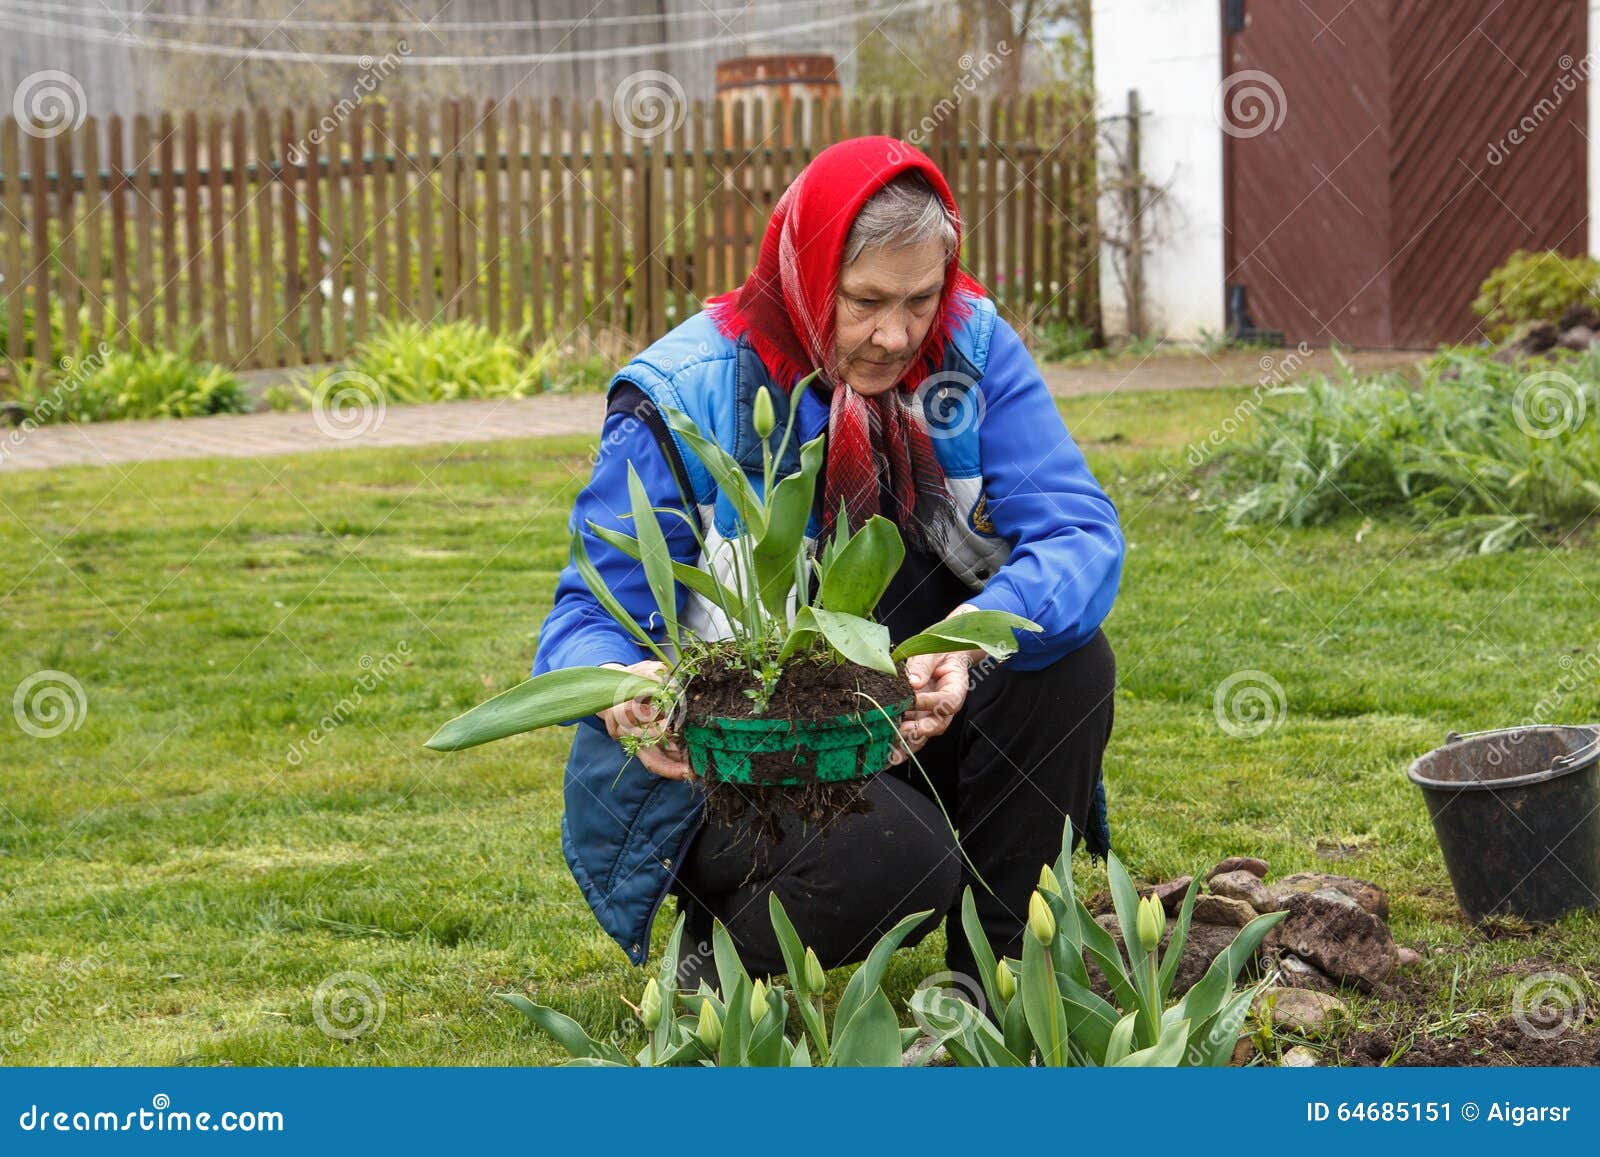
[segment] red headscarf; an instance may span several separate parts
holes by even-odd
[[[740,288],[707,300],[706,311],[724,335],[735,340],[746,333],[774,382],[786,391],[816,367],[827,384],[835,386],[835,305],[843,250],[858,213],[872,195],[902,172],[921,172],[944,203],[956,227],[957,244],[948,263],[936,321],[895,390],[872,398],[834,387],[831,405],[824,498],[825,535],[843,502],[852,530],[881,510],[879,472],[882,463],[897,511],[887,512],[914,546],[928,550],[928,533],[951,504],[915,391],[925,378],[939,369],[950,333],[971,311],[970,298],[984,296],[982,285],[959,269],[961,224],[957,205],[939,168],[923,152],[891,136],[865,136],[836,143],[819,153],[782,194],[766,227],[757,266]]]

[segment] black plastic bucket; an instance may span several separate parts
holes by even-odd
[[[1534,923],[1549,922],[1574,909],[1600,909],[1600,729],[1583,726],[1531,726],[1449,736],[1445,745],[1416,760],[1408,770],[1409,779],[1421,788],[1460,908],[1475,922],[1492,915],[1512,915]]]

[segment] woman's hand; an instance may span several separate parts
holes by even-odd
[[[952,720],[964,705],[969,685],[970,668],[986,656],[981,648],[916,656],[907,661],[907,676],[915,693],[915,702],[900,722],[901,745],[892,750],[889,759],[890,766],[903,762],[933,738],[947,730]],[[946,618],[977,609],[964,603],[951,612]]]
[[[694,776],[686,752],[677,737],[669,735],[657,742],[657,737],[664,735],[665,720],[661,719],[658,706],[644,696],[640,696],[598,713],[612,738],[620,740],[628,734],[650,742],[639,747],[635,757],[649,772],[667,779],[687,780]],[[641,676],[658,679],[668,668],[661,661],[652,659],[626,666],[616,663],[601,664],[606,667],[628,671]]]

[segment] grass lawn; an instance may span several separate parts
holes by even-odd
[[[558,439],[0,475],[0,692],[45,669],[67,672],[85,692],[79,727],[36,739],[7,718],[0,784],[0,1059],[13,1064],[500,1064],[552,1062],[559,1052],[490,994],[513,987],[570,1013],[600,1035],[645,979],[598,928],[565,868],[557,841],[564,734],[531,735],[446,757],[420,745],[441,721],[525,677],[564,550],[567,507],[589,471],[585,441]],[[1277,873],[1320,868],[1374,879],[1392,891],[1397,939],[1433,950],[1419,969],[1439,994],[1436,1019],[1469,1030],[1474,1013],[1508,1014],[1519,959],[1600,960],[1600,921],[1579,916],[1528,938],[1486,938],[1459,919],[1423,804],[1403,768],[1447,732],[1518,723],[1595,644],[1600,570],[1593,548],[1456,560],[1396,522],[1224,537],[1197,507],[1181,474],[1185,447],[1219,425],[1244,390],[1075,398],[1063,411],[1121,513],[1130,544],[1124,587],[1106,628],[1118,655],[1120,691],[1107,775],[1115,846],[1139,877],[1201,871],[1226,853],[1260,853]],[[369,975],[383,991],[383,1022],[354,1041],[330,1038],[313,1018],[313,992],[342,970]],[[1255,739],[1229,736],[1213,714],[1215,688],[1239,671],[1265,672],[1284,689],[1282,724]],[[942,935],[897,958],[889,991],[900,1008],[919,978],[942,967]],[[1595,687],[1570,692],[1557,715],[1567,722],[1600,720]],[[307,736],[332,713],[342,721],[316,743]],[[1358,1013],[1381,1023],[1391,1010],[1358,1001]],[[670,904],[656,926],[657,947],[671,926]]]

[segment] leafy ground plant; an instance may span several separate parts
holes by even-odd
[[[280,410],[312,406],[325,383],[335,377],[341,390],[366,388],[389,404],[412,404],[478,398],[520,398],[544,392],[561,392],[604,381],[604,368],[597,360],[563,357],[554,338],[526,353],[532,331],[527,327],[516,333],[498,333],[468,320],[429,326],[414,322],[380,319],[375,334],[359,343],[345,362],[298,376],[293,382],[268,390],[267,401],[272,408]]]
[[[1556,322],[1567,309],[1577,306],[1592,308],[1600,307],[1600,262],[1589,256],[1572,256],[1553,251],[1534,251],[1518,250],[1486,278],[1473,305],[1493,338],[1502,338],[1526,323],[1542,321]]]
[[[1070,823],[1057,864],[1042,866],[1039,885],[1031,897],[1022,960],[997,959],[978,920],[970,886],[963,898],[963,924],[993,1018],[944,987],[923,987],[912,999],[913,1012],[961,1065],[977,1067],[1020,1067],[1035,1059],[1044,1066],[1220,1066],[1228,1064],[1259,987],[1236,991],[1236,979],[1269,930],[1287,914],[1273,913],[1252,919],[1181,1000],[1168,1004],[1190,925],[1199,879],[1190,884],[1167,948],[1160,948],[1166,929],[1165,910],[1154,896],[1140,898],[1127,872],[1114,853],[1107,858],[1107,871],[1123,947],[1096,921],[1074,891],[1070,863]],[[1092,992],[1085,954],[1108,981],[1115,1003]]]
[[[776,894],[769,896],[769,912],[787,968],[788,988],[750,977],[721,921],[713,923],[713,951],[720,984],[716,992],[702,979],[697,993],[682,993],[677,988],[685,919],[680,917],[672,933],[657,976],[648,980],[635,1012],[650,1039],[631,1059],[639,1067],[708,1066],[730,1067],[899,1066],[906,1049],[920,1037],[920,1029],[900,1027],[893,1006],[881,986],[892,953],[931,912],[910,914],[880,939],[849,981],[829,1021],[823,1002],[828,978],[814,951],[805,947]],[[500,995],[569,1052],[571,1066],[629,1067],[629,1058],[610,1042],[593,1039],[574,1019],[513,992]],[[792,999],[804,1031],[793,1039],[785,1035]]]
[[[66,370],[52,367],[32,374],[27,388],[18,400],[35,422],[93,422],[122,419],[187,417],[223,413],[246,412],[252,407],[240,379],[221,365],[196,359],[193,354],[198,337],[192,336],[175,349],[135,346],[130,350],[93,354]]]
[[[1313,380],[1269,392],[1253,436],[1223,454],[1212,482],[1212,500],[1231,530],[1258,525],[1315,525],[1351,514],[1408,516],[1438,539],[1465,552],[1493,553],[1568,535],[1591,519],[1600,503],[1600,357],[1592,353],[1539,368],[1498,364],[1481,351],[1448,351],[1429,361],[1417,388],[1397,376]]]

